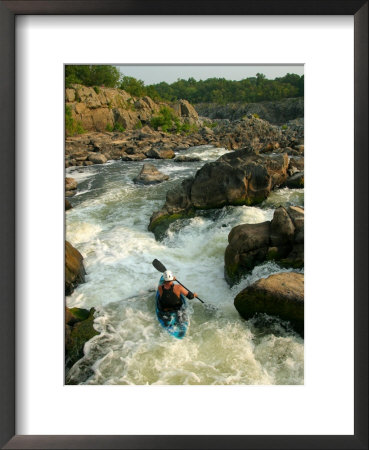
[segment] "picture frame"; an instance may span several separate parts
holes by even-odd
[[[2,297],[0,304],[1,336],[0,342],[1,354],[0,389],[1,400],[0,409],[0,444],[5,448],[71,448],[151,449],[155,448],[172,449],[240,449],[244,448],[267,449],[338,449],[368,449],[368,251],[368,75],[368,3],[363,0],[323,0],[318,3],[307,0],[294,1],[284,0],[232,1],[219,4],[208,1],[170,2],[163,0],[152,2],[141,0],[130,2],[126,0],[63,1],[53,0],[31,1],[0,1],[0,52],[2,64],[0,70],[0,95],[2,106],[0,113],[0,139],[3,159],[0,167],[2,188],[0,192],[2,203],[6,205],[6,213],[1,216],[1,272],[0,282]],[[15,308],[16,280],[15,275],[16,259],[15,166],[16,162],[15,147],[16,132],[15,125],[15,16],[32,14],[77,15],[135,14],[156,15],[160,14],[197,15],[203,14],[222,15],[353,15],[355,40],[355,130],[354,160],[355,176],[355,227],[354,258],[355,264],[354,306],[355,310],[355,375],[355,410],[355,431],[353,436],[252,436],[248,435],[226,436],[135,436],[131,435],[117,436],[46,436],[19,436],[15,434],[16,395],[15,390],[16,373],[15,368]]]

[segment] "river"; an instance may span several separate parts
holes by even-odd
[[[286,188],[271,193],[268,199],[258,207],[230,206],[200,214],[193,218],[175,221],[169,228],[163,239],[159,242],[147,229],[151,214],[163,206],[166,191],[194,173],[206,162],[215,160],[228,150],[203,146],[193,148],[185,152],[202,158],[199,162],[178,163],[168,160],[149,161],[170,177],[169,181],[149,186],[135,185],[132,180],[139,172],[143,162],[110,161],[106,164],[66,169],[66,175],[78,180],[78,192],[71,200],[73,208],[66,212],[66,239],[83,254],[86,273],[86,283],[79,285],[66,301],[68,307],[96,308],[94,327],[101,333],[85,344],[85,356],[72,367],[67,376],[67,382],[75,384],[116,384],[127,385],[148,384],[181,385],[185,384],[214,385],[243,384],[263,385],[304,383],[304,341],[285,323],[266,316],[244,322],[232,304],[237,292],[258,279],[286,270],[271,262],[258,266],[237,285],[230,288],[224,278],[224,252],[227,245],[227,237],[232,227],[242,223],[257,223],[272,219],[275,208],[280,205],[304,205],[304,189],[291,190]],[[151,264],[156,257],[185,285],[213,307],[207,308],[197,300],[189,300],[190,327],[184,340],[176,340],[160,327],[155,314],[155,293],[160,275]]]

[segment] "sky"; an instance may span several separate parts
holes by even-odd
[[[304,65],[120,65],[116,66],[124,75],[133,77],[144,81],[145,85],[154,84],[164,81],[170,83],[176,82],[178,78],[185,79],[192,77],[196,80],[205,80],[208,78],[225,78],[231,80],[239,80],[250,77],[256,76],[257,73],[263,73],[268,79],[272,79],[286,75],[288,73],[294,73],[303,76],[304,70]]]

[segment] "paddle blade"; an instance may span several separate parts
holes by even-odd
[[[154,259],[152,263],[156,270],[157,270],[162,273],[166,271],[166,267],[159,261],[160,260]]]

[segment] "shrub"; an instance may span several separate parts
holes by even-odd
[[[211,129],[216,127],[217,125],[217,123],[215,122],[204,121],[203,126],[207,127]]]
[[[282,125],[281,129],[282,127],[282,130],[287,130],[287,128],[288,128],[286,124]]]
[[[116,122],[113,127],[112,131],[125,132],[126,130],[122,124]]]
[[[135,124],[134,129],[141,129],[143,126],[142,122],[140,121],[142,120],[137,120],[139,121]]]
[[[171,131],[178,128],[179,120],[175,114],[173,110],[165,106],[160,109],[158,116],[153,116],[150,122],[151,125],[156,131],[159,127],[165,132]]]
[[[68,136],[72,136],[85,133],[86,131],[83,127],[80,121],[76,121],[72,116],[72,111],[70,106],[66,104],[65,111],[65,127],[66,133]]]
[[[252,116],[255,118],[259,119],[260,117],[257,113],[253,113]]]
[[[98,94],[100,93],[100,88],[98,86],[94,86],[93,88],[97,95]]]
[[[106,126],[106,131],[111,132],[113,131],[113,127],[109,122]]]

